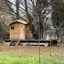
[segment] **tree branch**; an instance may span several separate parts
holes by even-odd
[[[9,30],[8,26],[3,22],[1,17],[0,17],[2,24]]]
[[[6,0],[4,0],[7,5],[11,11],[15,13],[16,15],[17,13],[13,11],[13,10],[9,5]],[[21,19],[27,22],[26,20],[19,16]]]

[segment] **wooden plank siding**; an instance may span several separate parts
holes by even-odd
[[[25,39],[25,25],[24,24],[20,24],[20,39]]]
[[[30,30],[29,24],[26,23],[26,24],[19,21],[15,21],[17,22],[13,22],[9,25],[12,27],[14,27],[14,29],[10,29],[10,39],[13,39],[11,40],[16,39],[18,40],[19,39],[25,40],[26,39],[32,39],[32,37],[33,39],[32,34]]]
[[[14,29],[11,29],[10,32],[10,39],[20,39],[20,24],[19,23],[15,23],[15,24],[10,25],[14,27]]]
[[[28,24],[26,25],[25,26],[25,39],[32,39],[33,37],[32,38],[32,33],[31,32]]]

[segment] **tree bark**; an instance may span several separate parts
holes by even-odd
[[[16,11],[17,15],[16,13],[16,19],[19,19],[19,0],[16,0]]]

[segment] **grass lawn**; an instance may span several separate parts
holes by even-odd
[[[0,64],[39,64],[38,51],[38,46],[0,46]],[[41,49],[40,52],[41,56],[40,57],[40,64],[64,64],[64,59],[63,59],[59,56],[63,55],[61,53],[61,48],[56,46],[53,46],[51,49],[52,55],[50,58],[49,54],[50,56],[50,47],[46,47],[42,46],[39,48]],[[63,48],[63,50],[64,50],[64,49]]]
[[[0,53],[0,64],[38,64],[39,58],[38,60],[38,56],[31,56],[18,54],[4,54]],[[64,64],[63,58],[62,60],[60,57],[53,55],[54,56],[49,57],[51,56],[41,56],[41,60],[40,58],[41,61],[41,64]]]

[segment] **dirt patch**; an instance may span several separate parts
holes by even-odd
[[[34,55],[38,55],[39,51],[39,47],[37,46],[5,46],[1,45],[0,48],[0,52],[6,53],[10,53],[15,54],[13,53],[17,54],[21,54]],[[48,54],[49,56],[50,52],[50,47],[40,46],[40,54],[43,55]],[[59,55],[60,53],[61,48],[57,46],[53,46],[52,48],[51,46],[51,50],[52,54]]]

